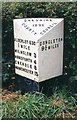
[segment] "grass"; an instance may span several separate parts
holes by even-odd
[[[0,120],[1,120],[2,116],[2,93],[1,95],[2,92],[0,88]]]
[[[52,96],[48,97],[45,95],[41,93],[37,94],[35,93],[25,93],[27,94],[20,96],[22,95],[15,97],[11,97],[10,99],[6,99],[5,102],[3,99],[3,110],[2,112],[3,118],[17,118],[15,119],[20,118],[25,118],[26,120],[31,118],[32,119],[39,119],[56,118],[75,118],[74,109],[74,108],[76,105],[76,97],[71,96],[67,96],[69,95],[65,93],[67,92],[62,91],[58,91],[56,90]]]
[[[52,109],[51,114],[52,112],[51,117],[58,118],[65,118],[67,114],[67,117],[74,118],[74,114],[73,116],[72,112],[74,108],[74,102],[72,101],[70,106],[70,101],[68,100],[71,100],[71,97],[67,97],[67,96],[60,92],[58,93],[53,93],[55,94],[51,97],[50,102],[51,100],[51,107]]]

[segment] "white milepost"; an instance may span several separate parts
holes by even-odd
[[[14,19],[13,23],[14,25],[14,43],[15,61],[15,70],[16,74],[20,75],[27,78],[31,79],[37,82],[40,82],[51,78],[56,77],[60,75],[62,75],[63,69],[63,43],[64,39],[63,35],[64,31],[63,22],[64,24],[64,19],[62,18],[26,18],[22,19]]]

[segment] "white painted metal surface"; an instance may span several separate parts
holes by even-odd
[[[14,22],[14,41],[15,59],[15,70],[16,74],[18,74],[24,77],[26,77],[35,81],[40,82],[57,76],[62,75],[63,69],[63,33],[64,32],[63,21],[64,21],[63,18],[26,18],[24,19],[14,19],[13,24]]]

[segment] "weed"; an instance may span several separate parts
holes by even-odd
[[[41,93],[37,95],[38,94],[32,93],[34,94],[30,93],[26,93],[25,95],[17,97],[16,99],[12,98],[9,99],[3,102],[3,118],[19,118],[23,119],[22,118],[28,119],[32,118],[30,119],[39,119],[56,118],[73,118],[75,117],[74,114],[73,110],[75,105],[76,105],[75,101],[76,102],[74,97],[70,96],[67,95],[62,92],[64,91],[58,91],[58,90],[54,92],[54,94],[50,97],[48,97]]]

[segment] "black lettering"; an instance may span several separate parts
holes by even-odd
[[[48,46],[48,49],[50,49],[50,46]]]
[[[39,24],[39,27],[41,27],[41,24]]]
[[[38,72],[35,71],[34,74],[36,76],[38,76]]]
[[[62,42],[62,37],[61,40]]]
[[[43,30],[44,33],[47,31]]]
[[[31,45],[35,45],[35,41],[29,41],[30,46]]]
[[[34,35],[37,34],[35,31]]]
[[[29,29],[29,27],[25,28],[28,29]]]
[[[48,31],[48,28],[44,29],[47,31]]]
[[[23,23],[22,26],[26,24],[24,23]]]
[[[30,32],[32,29],[29,29]]]
[[[44,26],[44,24],[41,25]]]
[[[48,19],[45,20],[48,21]]]
[[[55,39],[53,39],[53,43],[55,43]]]
[[[50,40],[48,40],[48,44],[50,44]]]
[[[28,50],[30,50],[30,46],[28,46]]]
[[[50,27],[46,27],[49,29],[50,29]]]
[[[42,34],[44,33],[40,32],[41,35],[44,35]]]
[[[51,43],[52,45],[52,41],[51,39]]]
[[[58,42],[60,42],[60,38],[59,37]]]
[[[35,24],[35,27],[37,27],[37,24]]]
[[[40,42],[40,46],[42,46],[42,42]]]
[[[32,62],[32,59],[28,58],[26,58],[19,56],[15,56],[16,60],[17,59],[23,60],[28,62]]]
[[[33,71],[31,70],[25,69],[21,67],[15,66],[16,69],[26,72],[26,73],[33,74]]]
[[[45,44],[47,44],[47,41],[44,41]]]
[[[34,67],[35,70],[37,70],[36,64]]]
[[[32,65],[30,65],[31,70],[32,69]]]
[[[27,27],[27,25],[24,25],[24,27]]]
[[[21,48],[23,48],[23,45],[21,45]]]
[[[34,60],[35,65],[36,64],[36,60]]]
[[[34,22],[34,19],[31,20]]]
[[[34,53],[34,58],[36,58],[36,53]]]
[[[19,48],[19,44],[18,42],[18,46]]]
[[[56,42],[57,44],[58,40],[56,37]]]
[[[42,19],[39,20],[42,21]]]
[[[45,45],[45,50],[47,50],[47,45]]]
[[[43,47],[42,45],[41,50],[44,51],[44,46]]]
[[[31,19],[27,20],[30,21],[30,20]]]
[[[20,60],[20,65],[23,66],[24,66],[24,62],[21,62]]]

